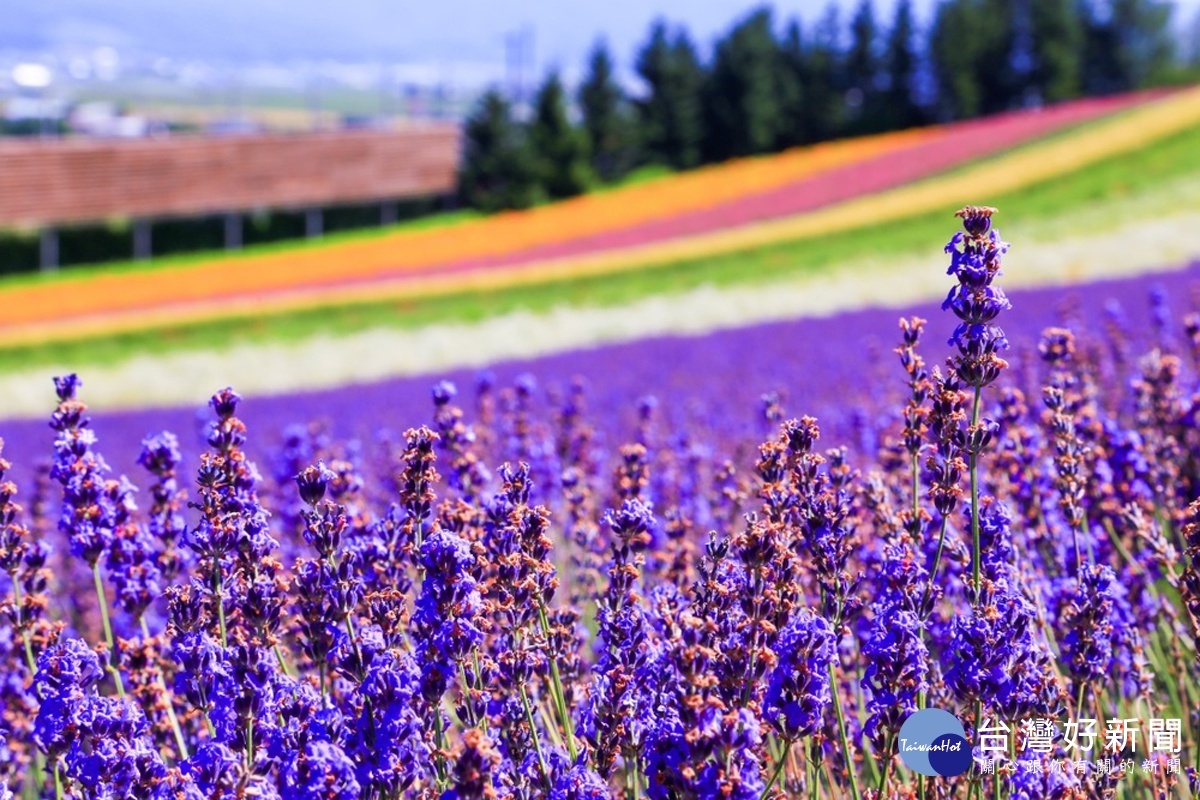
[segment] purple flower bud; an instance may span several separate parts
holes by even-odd
[[[76,374],[72,373],[64,376],[57,376],[53,379],[57,395],[60,401],[69,401],[74,399],[77,391],[82,386],[82,382]]]
[[[432,398],[436,406],[443,406],[451,402],[457,395],[457,389],[454,383],[447,380],[443,380],[435,384],[431,391]]]
[[[307,467],[297,475],[295,479],[301,499],[310,506],[316,506],[324,496],[329,482],[335,479],[336,475],[325,466],[324,462],[320,462],[316,465]]]
[[[238,404],[243,398],[229,386],[220,390],[213,395],[210,400],[209,405],[220,420],[226,420],[234,416]]]

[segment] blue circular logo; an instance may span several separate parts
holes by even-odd
[[[969,770],[972,762],[971,748],[966,740],[964,728],[960,721],[949,712],[934,708],[926,708],[913,713],[900,728],[898,739],[898,750],[902,760],[908,768],[919,774],[932,777],[949,777],[959,775]]]

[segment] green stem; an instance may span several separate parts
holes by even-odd
[[[878,792],[879,798],[885,798],[886,794],[892,762],[894,759],[892,750],[895,744],[896,733],[890,733],[886,740],[883,756],[884,762]]]
[[[982,701],[976,700],[974,710],[974,735],[977,740],[979,739],[979,732],[982,722]],[[980,774],[972,781],[970,794],[972,798],[980,798],[982,791],[983,779],[983,775]]]
[[[275,654],[282,672],[289,677],[294,677],[294,674],[285,659],[279,643],[276,643],[273,648]]]
[[[222,648],[228,647],[226,621],[223,600],[223,583],[221,575],[221,566],[219,560],[214,559],[213,568],[213,590],[217,609],[220,639]]]
[[[992,779],[993,793],[993,800],[1001,800],[1002,788],[1001,774],[998,767],[994,772]]]
[[[444,725],[440,700],[433,709],[434,717],[435,743],[438,751],[435,757],[435,768],[437,775],[437,782],[439,793],[447,787],[448,781],[445,769],[444,758],[446,747]]]
[[[831,662],[828,669],[831,683],[834,707],[837,719],[842,747],[847,766],[847,771],[854,800],[861,800],[861,794],[858,784],[854,760],[850,746],[845,718],[842,707],[840,689],[838,685],[834,663]]]
[[[805,778],[809,791],[809,800],[816,800],[819,789],[819,773],[816,768],[811,757],[805,756]]]
[[[474,685],[468,678],[463,661],[459,661],[458,666],[464,693],[468,700],[468,706],[474,702],[472,694],[474,691]],[[479,721],[481,730],[486,733],[488,723],[486,711]],[[473,653],[476,669],[476,675],[479,675],[479,665],[477,649]]]
[[[54,765],[53,776],[54,774],[55,792],[56,800],[63,800],[64,793],[59,763],[56,758]]]
[[[524,686],[519,686],[519,693],[526,715],[539,765],[547,791],[551,791],[552,787],[549,774],[541,746],[540,740],[532,711]]]
[[[121,698],[125,697],[123,682],[119,670],[114,664],[116,653],[115,645],[109,616],[106,596],[101,576],[99,563],[97,560],[92,566],[95,588],[97,595],[108,652],[107,665],[108,671],[113,675],[118,693]]]
[[[978,454],[972,452],[969,456],[970,487],[971,497],[971,525],[973,546],[972,551],[972,573],[975,591],[978,597],[982,592],[981,572],[981,536],[980,532]],[[973,428],[978,425],[981,396],[981,387],[976,385],[972,407],[971,426]]]
[[[173,699],[166,686],[161,672],[157,677],[158,688],[163,694],[166,705],[166,712],[175,737],[181,759],[187,759],[189,755],[185,740],[173,706]],[[139,616],[139,620],[144,639],[151,638],[146,620],[144,616]]]
[[[20,581],[15,574],[10,574],[10,578],[13,585],[17,628],[21,628],[26,660],[32,675],[36,674],[36,660],[33,654],[31,641],[27,626],[23,625],[22,612],[22,594]]]
[[[759,800],[766,800],[777,780],[778,780],[784,769],[792,744],[792,740],[787,740],[785,744],[774,771]]]
[[[919,453],[913,453],[911,459],[912,485],[911,489],[912,493],[912,520],[915,532],[920,511],[919,500]]]
[[[359,665],[360,669],[364,669],[365,667],[360,647],[356,635],[356,631],[352,621],[351,615],[348,613],[345,618],[345,626],[351,643],[353,647],[356,659]]]
[[[928,603],[932,593],[932,588],[937,574],[944,549],[947,536],[948,524],[948,518],[943,516],[940,523],[939,529],[938,544],[930,571],[920,608],[921,614]]]
[[[248,773],[252,773],[255,760],[254,725],[254,719],[251,715],[247,720],[246,726],[247,730],[247,752],[246,767]]]
[[[551,677],[551,689],[552,699],[556,707],[556,712],[560,719],[560,723],[563,727],[569,754],[573,764],[577,758],[578,751],[575,739],[574,725],[566,705],[565,696],[556,657],[552,653],[549,662]],[[545,606],[539,600],[538,609],[540,626],[548,644],[550,637],[550,629]]]
[[[37,672],[36,660],[33,654],[31,639],[27,627],[23,626],[22,613],[22,595],[19,580],[15,574],[10,574],[10,578],[13,585],[16,617],[16,624],[21,630],[26,661],[30,674],[31,681]],[[44,784],[45,776],[45,769],[44,756],[39,749],[34,749],[34,778],[39,794]]]
[[[479,650],[477,646],[472,653],[472,658],[475,670],[476,681],[478,681],[480,689],[486,688],[486,683],[484,680],[479,657]],[[486,733],[489,722],[488,714],[485,712],[481,720],[482,729]]]
[[[925,787],[924,782],[925,776],[918,773],[916,777],[917,787],[917,800],[924,800],[925,797],[924,792]],[[918,693],[917,704],[919,709],[924,709],[927,703],[926,692],[927,691],[923,690]]]

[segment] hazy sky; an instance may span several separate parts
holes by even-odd
[[[533,31],[535,73],[555,64],[570,72],[578,71],[591,44],[600,34],[608,39],[621,66],[628,67],[652,20],[660,16],[685,23],[702,47],[760,4],[745,0],[7,0],[0,35],[0,49],[109,44],[183,58],[224,58],[240,60],[335,59],[346,61],[404,63],[441,73],[440,78],[456,82],[468,80],[481,70],[503,75],[507,35],[524,27]],[[808,24],[820,17],[827,0],[778,0],[770,3],[779,22],[797,13]],[[1193,20],[1200,0],[1179,0],[1177,19]],[[878,19],[889,22],[895,0],[875,0]],[[937,0],[915,0],[919,19],[927,21]],[[858,0],[840,0],[844,16],[850,15]]]
[[[482,58],[489,61],[504,60],[505,34],[526,25],[534,30],[536,60],[540,68],[554,64],[574,69],[597,35],[604,33],[622,64],[630,63],[652,20],[660,16],[685,22],[700,44],[707,45],[733,22],[761,4],[744,0],[551,0],[452,0],[420,4],[396,33],[396,44],[418,61]],[[797,14],[807,23],[816,20],[827,6],[827,0],[779,0],[769,3],[779,21]],[[875,0],[876,18],[885,24],[890,21],[896,0]],[[1179,0],[1177,18],[1191,21],[1200,5],[1200,0]],[[929,20],[937,0],[913,0],[920,21]],[[857,5],[857,0],[840,0],[843,16],[848,17]]]

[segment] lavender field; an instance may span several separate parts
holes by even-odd
[[[47,418],[0,423],[7,482],[0,483],[0,798],[577,798],[1184,798],[1198,796],[1196,629],[1200,603],[1200,491],[1195,423],[1200,341],[1200,263],[1166,275],[1004,295],[1001,263],[1008,252],[986,209],[967,208],[947,250],[946,306],[858,312],[686,338],[651,340],[464,373],[246,400],[219,386],[205,408],[90,414],[86,374],[47,384]],[[961,721],[972,758],[918,772],[901,729],[917,710],[937,708]]]

